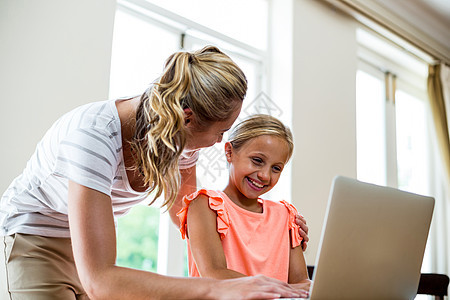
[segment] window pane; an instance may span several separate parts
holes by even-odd
[[[429,188],[428,181],[429,176],[428,172],[429,168],[427,146],[427,137],[426,108],[424,102],[410,95],[403,91],[399,90],[396,94],[396,116],[397,138],[398,183],[400,189],[420,194],[429,194]]]
[[[157,271],[158,237],[159,216],[160,217],[159,207],[149,207],[145,205],[139,205],[132,208],[127,215],[119,219],[117,231],[117,265],[132,268],[155,272]]]
[[[384,85],[383,81],[365,72],[358,70],[356,79],[357,123],[357,178],[362,181],[382,185],[386,185],[386,161],[385,120]]]
[[[110,98],[128,96],[140,94],[161,74],[165,61],[170,54],[179,50],[179,45],[180,37],[159,27],[142,20],[123,11],[117,10],[116,14],[114,30],[111,67],[110,88]]]
[[[226,1],[218,0],[146,0],[184,17],[195,21],[195,22],[240,41],[248,44],[259,49],[265,50],[267,46],[268,12],[268,0],[248,0],[244,1],[238,0],[230,0]]]

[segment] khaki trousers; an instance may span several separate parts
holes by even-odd
[[[75,299],[88,299],[88,298],[80,282],[76,269],[72,253],[71,240],[68,238],[55,238],[32,235],[20,234],[17,233],[11,236],[0,236],[0,299],[26,300]]]

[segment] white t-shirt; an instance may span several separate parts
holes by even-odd
[[[10,235],[14,233],[31,234],[54,237],[70,237],[68,218],[68,179],[72,181],[111,196],[113,211],[115,217],[125,214],[131,207],[146,199],[147,193],[134,191],[129,184],[124,164],[122,148],[121,125],[117,109],[113,100],[87,104],[73,110],[59,118],[47,132],[37,146],[23,173],[14,180],[3,195],[0,202],[0,235]]]

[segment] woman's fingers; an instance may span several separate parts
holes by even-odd
[[[261,293],[275,293],[279,295],[278,298],[283,297],[306,297],[308,294],[306,290],[293,287],[286,283],[273,278],[266,277],[261,275],[257,275],[259,276],[254,276],[254,280],[261,283],[260,289]]]
[[[301,229],[306,235],[307,236],[309,229],[307,225],[306,219],[301,215],[297,213],[295,221],[297,225],[299,225]]]
[[[310,289],[312,281],[308,279],[305,279],[298,283],[292,284],[289,285],[298,291],[301,291],[308,292]]]
[[[225,280],[220,282],[220,288],[217,289],[218,294],[218,298],[223,299],[268,299],[292,297],[303,297],[307,295],[305,291],[294,288],[288,284],[275,279],[260,275],[247,277],[235,279]]]
[[[295,220],[296,224],[300,226],[299,231],[299,233],[302,238],[303,239],[301,244],[303,252],[304,251],[305,251],[307,247],[307,244],[309,241],[308,233],[309,229],[306,223],[306,219],[302,216],[303,215],[297,214]]]

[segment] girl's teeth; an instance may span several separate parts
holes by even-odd
[[[261,188],[265,185],[262,185],[256,182],[249,178],[250,182],[254,185],[259,188]]]

